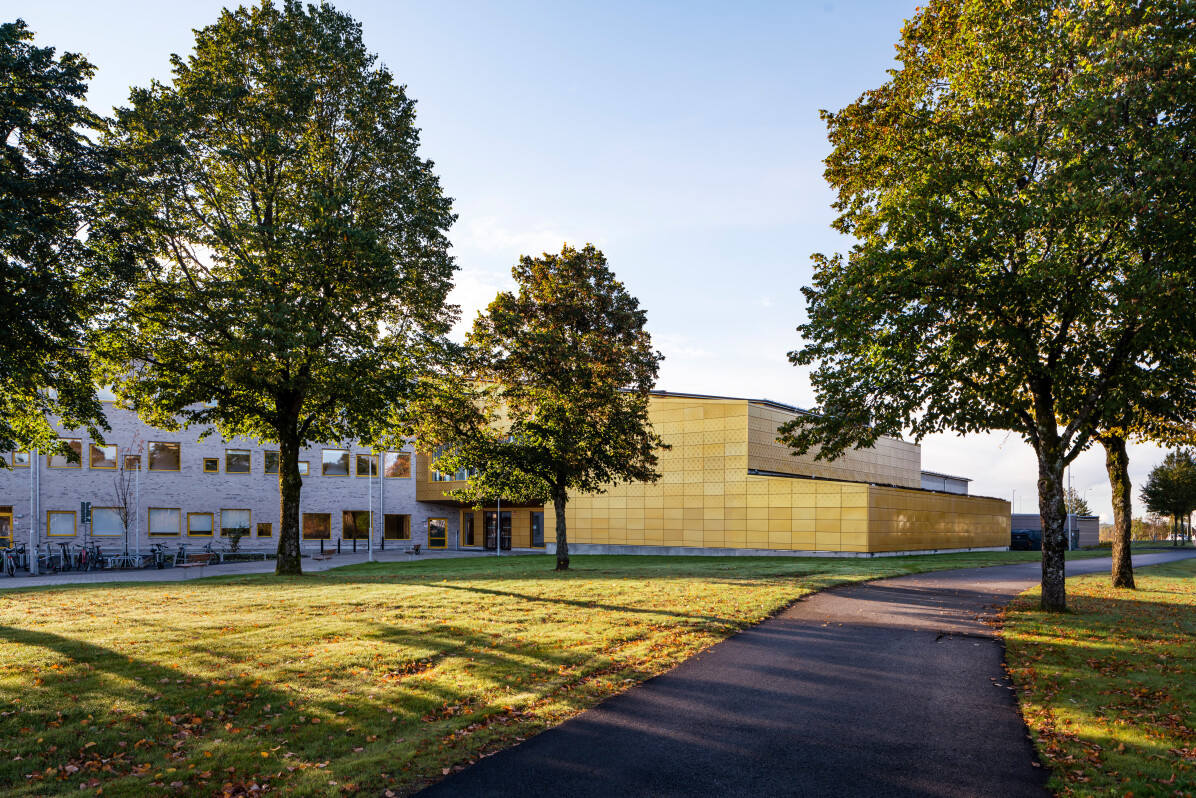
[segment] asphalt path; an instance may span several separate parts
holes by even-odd
[[[517,746],[484,759],[419,793],[425,798],[506,796],[587,798],[701,796],[898,796],[1044,798],[1046,774],[1039,766],[1002,666],[1003,647],[991,623],[996,611],[1013,596],[1040,581],[1039,563],[906,576],[828,591],[799,602],[778,616],[719,644],[673,669]],[[1068,575],[1110,570],[1106,558],[1067,562]],[[1134,556],[1135,567],[1196,556],[1191,551]]]

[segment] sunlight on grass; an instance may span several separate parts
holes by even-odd
[[[168,583],[84,586],[3,592],[0,603],[0,788],[9,796],[79,795],[81,786],[110,797],[185,792],[220,795],[340,795],[356,792],[408,794],[448,772],[515,743],[674,665],[697,651],[764,619],[806,593],[846,582],[922,571],[1034,560],[1036,552],[846,560],[822,558],[576,557],[571,572],[555,574],[550,556],[449,560],[352,566],[294,579],[262,575]]]
[[[1064,796],[1182,796],[1196,794],[1196,687],[1190,678],[1196,667],[1196,559],[1136,570],[1137,591],[1113,590],[1107,573],[1068,580],[1069,614],[1051,617],[1038,610],[1038,590],[1023,593],[1008,609],[1004,631],[1009,671],[1019,689],[1023,711],[1043,761],[1052,769],[1051,787]]]

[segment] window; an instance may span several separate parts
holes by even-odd
[[[388,478],[410,478],[411,474],[411,465],[410,454],[406,453],[393,453],[389,452],[384,454],[384,476]]]
[[[92,507],[91,533],[92,537],[119,537],[125,534],[118,509],[109,507]]]
[[[544,512],[531,512],[531,547],[536,548],[545,548],[544,533]]]
[[[309,476],[309,461],[298,461],[298,471],[301,476]]]
[[[75,454],[76,458],[72,463],[66,455],[56,454],[47,455],[47,467],[52,468],[80,468],[82,463],[82,441],[79,439],[60,439],[60,442],[64,444]]]
[[[226,449],[225,462],[225,473],[249,474],[251,470],[251,455],[250,450],[238,449]]]
[[[126,455],[124,459],[124,469],[128,471],[139,471],[141,468],[141,455]]]
[[[117,447],[114,445],[102,445],[91,442],[90,449],[90,457],[89,466],[93,469],[115,470],[117,466]]]
[[[464,515],[462,519],[462,545],[467,546],[476,546],[475,533],[475,521],[474,514],[471,512]]]
[[[213,513],[188,513],[188,536],[213,537],[214,522]]]
[[[181,471],[181,459],[180,444],[176,442],[150,442],[148,456],[148,471]]]
[[[342,539],[349,540],[368,540],[371,529],[370,511],[347,511],[342,512]]]
[[[384,538],[387,540],[410,540],[410,516],[403,514],[384,514]]]
[[[432,518],[428,520],[428,547],[442,549],[447,547],[447,519],[443,518]]]
[[[324,449],[322,457],[322,474],[325,476],[349,476],[349,471],[350,459],[348,450],[338,449]]]
[[[118,398],[113,390],[112,386],[96,386],[96,397],[101,402],[116,402]]]
[[[331,515],[327,513],[303,513],[302,539],[307,540],[329,540],[331,536]]]
[[[263,451],[263,473],[277,475],[280,473],[280,455],[278,451]]]
[[[30,464],[30,455],[28,451],[22,452],[15,452],[11,454],[10,461],[10,466],[18,468],[27,468]]]
[[[250,534],[251,526],[251,511],[248,509],[234,509],[230,510],[221,510],[221,532],[222,536],[228,536],[234,532],[241,532],[246,535]]]
[[[75,536],[76,532],[76,513],[73,511],[49,511],[47,514],[47,536],[52,537],[68,537]]]
[[[364,476],[375,477],[378,473],[378,459],[376,455],[368,455],[358,454],[356,457],[356,475],[359,477]]]
[[[203,458],[203,473],[219,473],[219,462],[218,458]]]
[[[148,513],[148,533],[151,537],[171,536],[178,537],[181,532],[181,509],[149,508]]]
[[[272,522],[259,522],[257,525],[257,537],[262,538],[268,538],[272,537]]]

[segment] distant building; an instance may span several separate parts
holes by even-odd
[[[1015,550],[1041,550],[1042,524],[1040,514],[1011,514],[1011,548]],[[1100,516],[1080,516],[1068,514],[1065,528],[1068,532],[1069,551],[1098,545],[1100,541]]]
[[[921,487],[925,490],[937,491],[963,495],[968,495],[969,490],[968,485],[972,480],[968,478],[950,475],[929,471],[921,471]]]

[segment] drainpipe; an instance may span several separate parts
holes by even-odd
[[[373,477],[367,473],[367,504],[369,511],[370,524],[367,543],[367,562],[373,562],[373,551],[372,546],[374,530],[374,519],[372,499],[372,491]],[[382,454],[375,449],[377,468],[380,474],[383,458]]]
[[[39,538],[38,531],[40,511],[38,499],[39,499],[39,459],[37,451],[31,447],[30,456],[30,491],[30,519],[29,542],[28,548],[30,552],[29,560],[30,574],[35,576],[40,574],[38,554]]]

